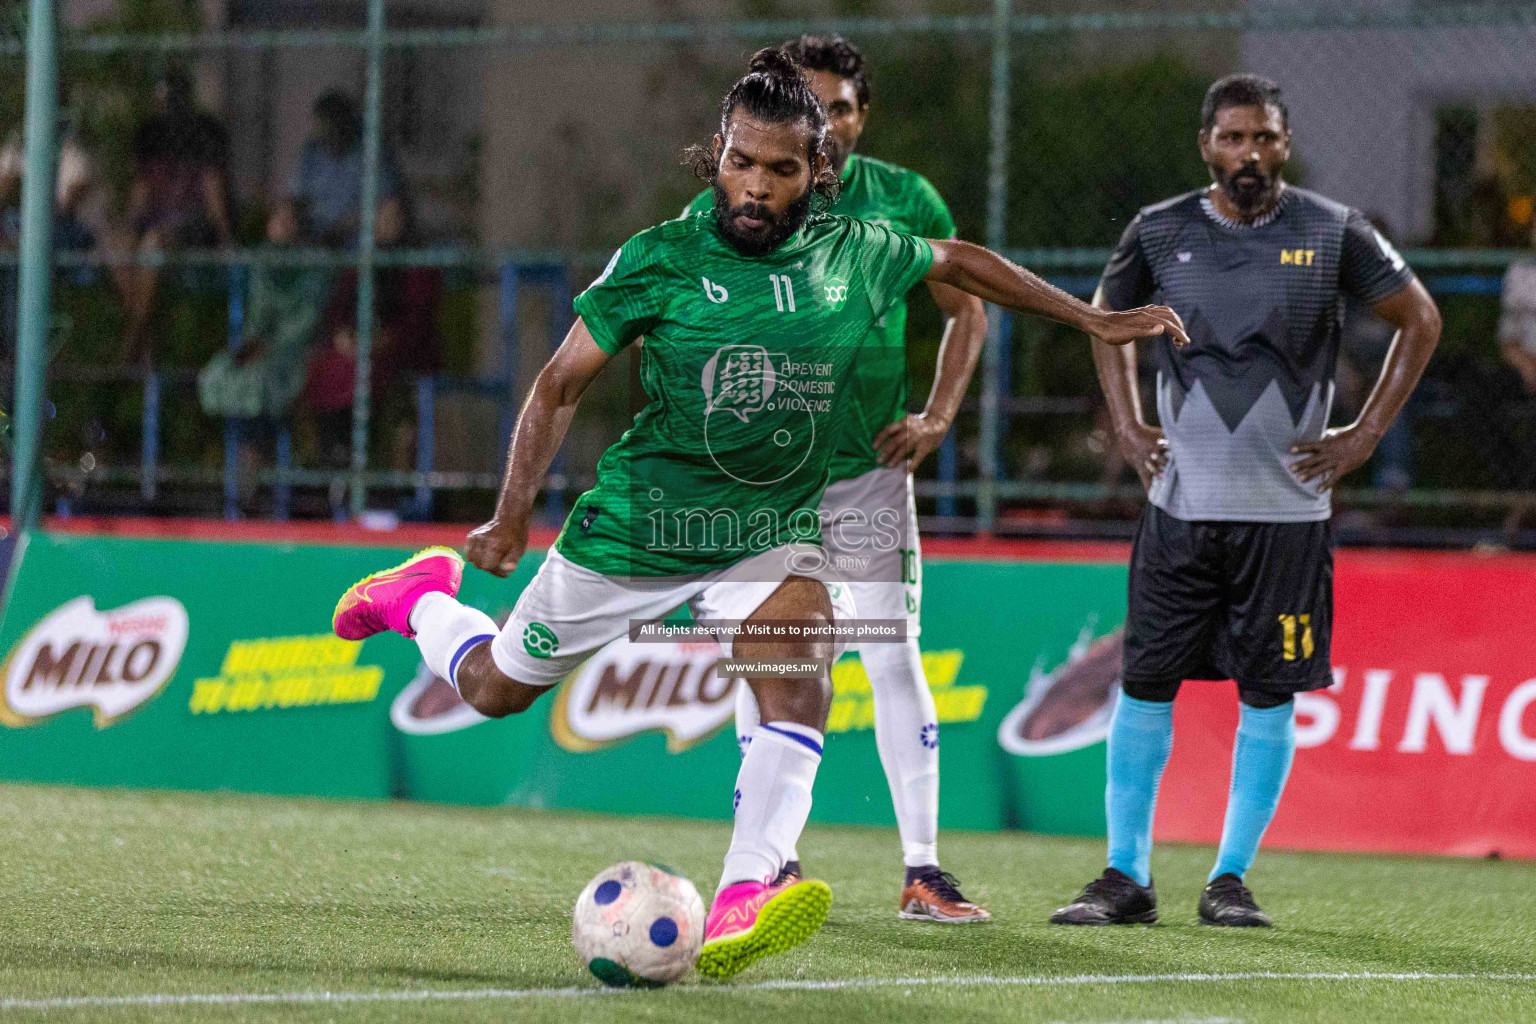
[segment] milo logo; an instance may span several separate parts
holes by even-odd
[[[550,724],[553,737],[564,749],[581,752],[599,749],[652,729],[665,733],[669,752],[679,752],[707,739],[734,717],[736,678],[722,678],[714,670],[722,652],[716,643],[631,643],[626,636],[603,647],[565,681],[552,708]]]
[[[172,677],[183,655],[190,627],[184,606],[173,597],[149,597],[112,610],[99,611],[90,595],[74,598],[40,620],[12,648],[3,667],[4,688],[0,703],[0,721],[13,727],[30,725],[67,709],[92,707],[97,728],[104,728],[154,697]]]
[[[846,303],[849,295],[849,284],[845,279],[839,276],[829,276],[823,283],[824,298],[828,306],[835,311],[841,310]]]
[[[559,641],[552,629],[541,622],[531,622],[525,627],[522,637],[525,650],[530,656],[541,659],[551,658],[559,649]]]

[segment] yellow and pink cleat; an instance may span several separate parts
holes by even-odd
[[[428,592],[442,592],[454,598],[461,585],[465,560],[455,551],[445,547],[428,547],[397,566],[371,574],[349,588],[339,600],[333,615],[333,630],[339,637],[349,640],[361,640],[387,630],[393,630],[408,638],[416,636],[409,626],[409,614],[416,601]]]
[[[762,957],[782,953],[806,941],[821,928],[827,917],[832,897],[830,889],[824,881],[794,879],[782,885],[769,885],[759,882],[740,882],[724,888],[716,896],[705,923],[705,941],[696,967],[703,976],[718,981],[729,979]]]

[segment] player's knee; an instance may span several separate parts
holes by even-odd
[[[530,707],[536,698],[529,697],[506,688],[492,685],[478,688],[472,695],[465,695],[466,702],[480,714],[488,718],[502,718],[525,711]]]
[[[1292,703],[1294,698],[1292,694],[1243,687],[1239,686],[1239,697],[1242,704],[1257,710],[1264,710],[1271,709]]]
[[[810,657],[820,656],[821,648],[830,648],[831,642],[822,630],[834,621],[834,610],[825,583],[806,577],[792,576],[785,580],[775,598],[759,609],[759,615],[772,603],[774,608],[771,616],[796,620],[817,631],[813,635],[817,638],[791,642],[804,647],[806,653],[799,656]]]
[[[856,649],[864,666],[877,700],[883,695],[907,693],[931,694],[922,663],[922,656],[916,640],[910,639],[902,643],[882,643],[868,642],[857,644]]]
[[[810,577],[791,575],[786,577],[774,592],[759,608],[753,617],[786,614],[816,614],[830,620],[833,613],[831,599],[824,583]]]
[[[748,639],[745,634],[738,637],[733,646],[733,654],[739,658],[786,658],[831,660],[834,643],[824,630],[835,620],[831,600],[824,583],[807,577],[790,576],[760,605],[746,621],[792,623],[800,630],[791,636],[780,632],[772,636]]]
[[[831,602],[824,583],[806,577],[790,576],[754,612],[746,621],[793,623],[800,632],[747,639],[745,633],[737,636],[731,653],[736,659],[814,660],[824,664],[832,659],[833,642],[822,629],[834,620]],[[792,721],[819,729],[824,728],[831,701],[831,681],[823,668],[803,676],[754,680],[752,688],[758,704],[761,721]]]
[[[545,690],[511,680],[496,666],[490,652],[490,643],[484,643],[473,649],[463,658],[457,673],[457,684],[461,696],[475,711],[489,718],[502,718],[527,710]]]
[[[824,729],[831,703],[832,689],[828,677],[823,675],[797,679],[760,680],[755,688],[761,722],[792,721],[818,729]]]
[[[1124,680],[1121,685],[1126,696],[1142,701],[1160,703],[1173,702],[1180,688],[1182,681],[1146,682],[1142,681]]]

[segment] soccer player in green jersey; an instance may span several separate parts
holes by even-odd
[[[922,583],[920,544],[912,492],[911,470],[941,442],[958,411],[985,339],[986,321],[982,300],[952,286],[930,279],[926,286],[944,318],[938,370],[923,413],[907,414],[908,370],[905,354],[906,300],[898,297],[876,323],[848,393],[851,407],[843,428],[832,441],[831,480],[821,501],[824,548],[847,582],[861,618],[906,622],[905,636],[894,641],[861,641],[855,645],[872,686],[877,747],[888,781],[901,840],[905,875],[897,906],[900,918],[947,923],[986,922],[990,913],[963,896],[954,877],[940,869],[937,851],[939,791],[939,722],[924,672],[919,644]],[[862,53],[842,38],[803,36],[778,48],[798,65],[828,114],[828,153],[842,187],[831,212],[927,238],[949,239],[957,234],[951,214],[935,188],[919,173],[854,152],[870,111],[869,75]],[[737,689],[736,729],[744,753],[761,719],[749,686]],[[706,188],[689,206],[683,216],[713,215],[714,191]],[[786,877],[802,873],[797,851],[783,868]]]
[[[757,959],[802,943],[823,924],[832,894],[823,881],[796,879],[774,884],[808,817],[830,697],[827,663],[837,653],[827,628],[854,615],[846,588],[829,575],[817,514],[854,365],[873,324],[919,280],[937,280],[1002,305],[1069,323],[1110,344],[1161,334],[1185,339],[1178,316],[1159,306],[1113,313],[1084,304],[981,247],[948,240],[928,240],[848,217],[811,215],[812,203],[835,197],[838,183],[826,150],[826,113],[794,63],[766,49],[726,96],[713,148],[694,151],[695,166],[717,186],[717,216],[669,222],[631,238],[575,304],[579,319],[537,379],[519,417],[494,517],[468,535],[465,555],[479,568],[505,577],[524,554],[535,499],[585,389],[615,354],[644,334],[641,375],[650,403],[598,464],[597,485],[578,500],[559,538],[500,631],[487,614],[456,601],[464,560],[448,548],[429,549],[348,589],[337,605],[332,628],[347,640],[391,630],[416,640],[426,664],[480,713],[496,718],[523,711],[598,648],[685,605],[716,632],[728,657],[756,664],[727,670],[750,679],[762,718],[735,782],[733,836],[706,925],[699,970],[726,979]]]

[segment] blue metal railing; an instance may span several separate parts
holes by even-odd
[[[526,287],[548,289],[550,351],[563,339],[574,318],[571,306],[571,278],[565,264],[507,261],[498,268],[498,336],[501,352],[498,378],[463,379],[434,375],[419,376],[413,389],[417,422],[414,493],[404,509],[407,517],[425,519],[433,513],[437,456],[436,427],[440,395],[477,393],[498,403],[499,462],[503,464],[518,410],[520,362],[525,348],[518,324]],[[148,505],[157,501],[162,473],[162,424],[167,376],[184,376],[172,370],[150,368],[143,371],[142,444],[138,480],[142,500]],[[1082,402],[1011,398],[1014,321],[1012,315],[1002,317],[999,373],[1001,417],[1005,423],[1015,416],[1081,412]],[[960,481],[959,430],[952,430],[937,450],[936,479],[922,488],[936,497],[938,516],[948,519],[958,516],[958,497],[973,498],[975,488]],[[274,436],[274,474],[264,474],[272,479],[274,519],[287,520],[292,512],[292,488],[297,478],[314,484],[316,471],[296,471],[292,464],[292,437],[287,425],[280,425]],[[242,471],[238,448],[247,435],[246,426],[233,418],[224,424],[223,507],[225,519],[238,519]],[[1503,277],[1497,273],[1442,272],[1425,274],[1424,283],[1437,295],[1493,296],[1499,293]],[[228,345],[237,347],[243,334],[248,266],[242,262],[228,265]],[[564,453],[551,465],[544,516],[552,524],[563,520],[568,502]],[[1048,278],[1053,284],[1084,297],[1092,293],[1097,278],[1079,274],[1055,274]],[[61,514],[69,514],[72,505],[65,497],[55,508]],[[1000,480],[999,497],[1009,497],[1013,489]],[[339,505],[334,512],[344,519],[347,510]]]
[[[438,395],[445,393],[472,393],[486,395],[497,400],[499,432],[498,464],[503,464],[516,419],[520,355],[523,349],[519,325],[519,311],[525,287],[541,287],[548,290],[550,352],[560,344],[574,319],[569,271],[563,264],[507,262],[499,270],[498,337],[501,342],[500,380],[461,380],[433,375],[419,376],[413,389],[417,424],[415,472],[422,476],[434,473],[436,460],[436,420]],[[153,500],[158,471],[160,424],[159,377],[151,370],[146,376],[142,472],[145,501]],[[239,450],[246,428],[239,420],[227,419],[224,428],[224,518],[231,521],[239,518],[240,475]],[[279,423],[275,439],[274,519],[287,520],[291,513],[292,444],[290,427]],[[243,335],[247,268],[238,265],[229,267],[228,343],[232,350],[240,345]],[[562,450],[550,468],[544,516],[552,524],[563,520],[566,509],[566,477]],[[430,518],[433,505],[433,488],[424,481],[417,484],[406,514],[416,518]]]
[[[517,365],[520,351],[518,317],[519,297],[524,286],[541,285],[549,289],[549,315],[548,334],[552,353],[564,338],[574,321],[569,273],[563,264],[530,264],[508,263],[501,268],[499,295],[499,335],[502,341],[503,371],[506,376],[509,398],[503,406],[500,456],[504,464],[518,411],[510,399],[517,390]],[[565,458],[563,448],[552,462],[549,473],[551,484],[546,492],[545,516],[552,523],[563,521],[565,514]]]

